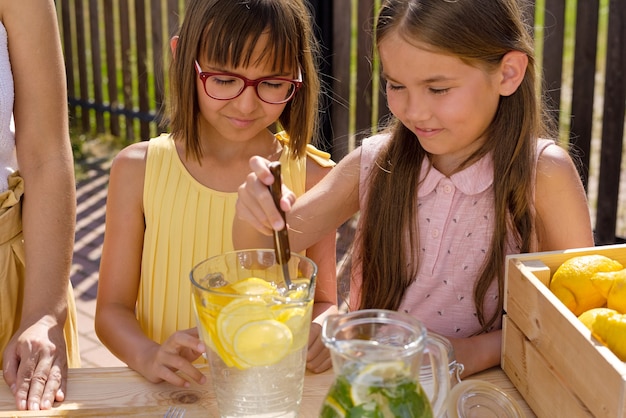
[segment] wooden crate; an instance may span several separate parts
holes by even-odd
[[[611,245],[554,252],[532,253],[508,257],[506,269],[503,333],[502,368],[538,417],[626,417],[626,363],[621,361],[606,347],[593,338],[589,330],[558,299],[548,288],[551,275],[565,260],[575,256],[591,254],[601,254],[614,259],[626,266],[626,245]]]

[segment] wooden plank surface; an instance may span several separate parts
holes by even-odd
[[[71,369],[68,381],[68,393],[66,401],[49,411],[36,411],[22,412],[18,414],[14,411],[0,412],[0,417],[23,416],[39,417],[52,416],[162,416],[170,406],[181,406],[187,409],[186,417],[203,416],[210,416],[209,411],[216,409],[216,402],[210,385],[204,386],[193,384],[187,389],[178,388],[167,383],[155,384],[150,383],[137,373],[127,368],[82,368],[80,369]],[[12,397],[5,384],[0,389],[0,411],[6,411],[14,408]],[[204,367],[203,372],[208,373],[208,367]]]
[[[66,401],[47,411],[15,411],[12,396],[6,384],[0,384],[0,417],[52,417],[61,416],[84,417],[110,417],[139,416],[162,417],[170,406],[177,406],[186,408],[185,418],[218,416],[216,400],[210,382],[210,375],[208,366],[198,366],[209,379],[206,385],[192,384],[190,388],[182,389],[165,383],[155,384],[147,382],[142,376],[128,368],[83,368],[70,370],[68,384],[68,395]],[[305,418],[318,418],[323,399],[334,379],[334,373],[330,370],[321,374],[306,374],[300,417]],[[470,379],[480,379],[493,383],[510,395],[520,404],[527,417],[531,418],[535,416],[511,382],[500,368],[494,368],[475,375]]]

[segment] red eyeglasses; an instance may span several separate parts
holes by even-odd
[[[265,77],[254,80],[251,80],[239,75],[231,73],[225,73],[203,72],[196,59],[195,64],[196,71],[203,83],[205,93],[210,97],[217,100],[230,100],[239,96],[247,86],[253,86],[259,99],[269,104],[280,104],[285,103],[292,99],[297,90],[302,86],[302,76],[300,68],[298,72],[298,79],[293,80],[284,78],[272,77]]]

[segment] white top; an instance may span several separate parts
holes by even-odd
[[[6,29],[0,20],[0,192],[5,192],[8,188],[8,184],[7,179],[10,174],[17,170],[17,163],[15,147],[14,125],[13,121],[14,89],[13,79],[8,49],[8,41]]]

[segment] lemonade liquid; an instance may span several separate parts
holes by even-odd
[[[196,294],[194,300],[201,337],[208,347],[207,354],[211,369],[213,384],[218,404],[221,417],[297,417],[301,400],[306,360],[307,343],[311,319],[313,300],[302,300],[309,292],[307,283],[298,283],[297,290],[288,292],[272,283],[256,278],[250,278],[224,287],[222,294],[206,293],[201,297]]]
[[[212,370],[213,385],[218,403],[221,417],[285,417],[296,418],[299,412],[303,386],[303,379],[306,357],[306,346],[289,354],[277,363],[269,366],[257,366],[242,370],[235,367],[228,367],[216,352],[210,350],[208,354]]]

